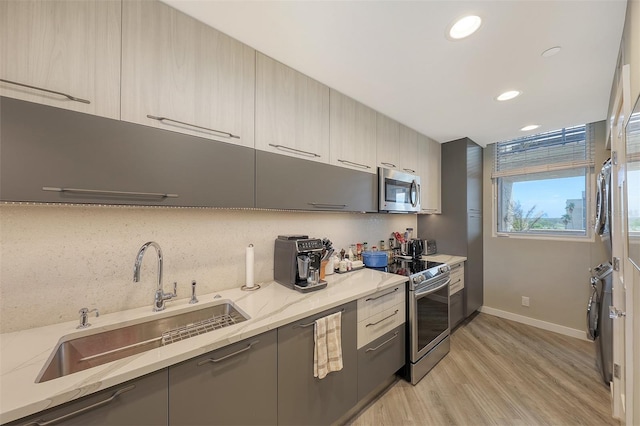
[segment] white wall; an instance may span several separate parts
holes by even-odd
[[[519,315],[580,331],[586,330],[585,318],[587,301],[590,294],[589,269],[607,260],[607,256],[598,236],[592,241],[563,241],[539,240],[497,237],[492,234],[494,211],[491,174],[492,170],[495,144],[488,146],[484,154],[484,170],[483,201],[484,221],[483,225],[484,239],[484,306],[513,314]],[[596,129],[596,171],[609,154],[604,148],[605,138],[605,122],[599,122]],[[521,302],[522,295],[530,298],[530,307],[522,307]],[[595,197],[591,199],[592,211],[589,217],[593,216]],[[590,191],[595,195],[595,187]]]
[[[140,283],[132,283],[135,256],[143,243],[153,240],[160,244],[164,255],[164,287],[167,292],[174,281],[178,281],[179,298],[190,296],[190,282],[196,279],[200,294],[241,286],[245,279],[245,247],[252,243],[255,247],[255,277],[257,282],[273,280],[273,246],[276,235],[302,233],[315,237],[329,237],[338,249],[352,243],[366,241],[373,245],[394,231],[416,226],[416,215],[400,215],[266,211],[104,206],[26,205],[0,204],[0,332],[5,333],[75,319],[80,307],[99,308],[102,314],[146,305],[151,309],[157,277],[155,252],[151,249],[146,253]]]

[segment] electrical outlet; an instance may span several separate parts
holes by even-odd
[[[522,306],[528,307],[530,306],[530,302],[529,297],[523,296],[522,297]]]

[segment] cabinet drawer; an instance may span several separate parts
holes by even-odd
[[[450,293],[452,295],[460,291],[464,288],[464,275],[459,275],[457,276],[451,276]]]
[[[394,306],[401,303],[405,303],[405,283],[386,289],[365,297],[358,300],[358,322],[364,321],[365,319],[389,309]]]
[[[405,326],[401,325],[368,344],[358,350],[358,400],[361,400],[371,392],[386,379],[391,376],[405,364]]]
[[[357,336],[359,349],[368,343],[378,338],[401,324],[405,323],[405,317],[406,313],[405,302],[403,299],[402,303],[396,305],[388,309],[373,315],[358,323],[358,332]]]

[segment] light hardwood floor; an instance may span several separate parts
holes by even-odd
[[[397,381],[393,386],[350,421],[351,425],[552,425],[619,425],[617,421],[611,418],[609,387],[604,385],[595,365],[595,347],[592,343],[546,331],[486,314],[479,314],[460,325],[451,336],[451,352],[415,387],[403,380]]]

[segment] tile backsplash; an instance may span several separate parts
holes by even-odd
[[[245,280],[245,248],[252,243],[255,248],[255,279],[257,283],[273,279],[273,240],[280,234],[307,234],[313,237],[329,237],[338,250],[352,243],[366,241],[373,245],[393,232],[416,226],[416,215],[403,215],[274,211],[254,210],[101,206],[3,204],[0,208],[0,332],[5,333],[75,319],[80,307],[98,308],[101,314],[152,305],[157,278],[155,253],[152,249],[145,255],[140,283],[133,283],[133,265],[140,246],[148,241],[156,241],[162,248],[164,259],[164,291],[169,291],[174,281],[178,282],[179,299],[190,297],[190,281],[197,280],[199,295],[241,286]]]

